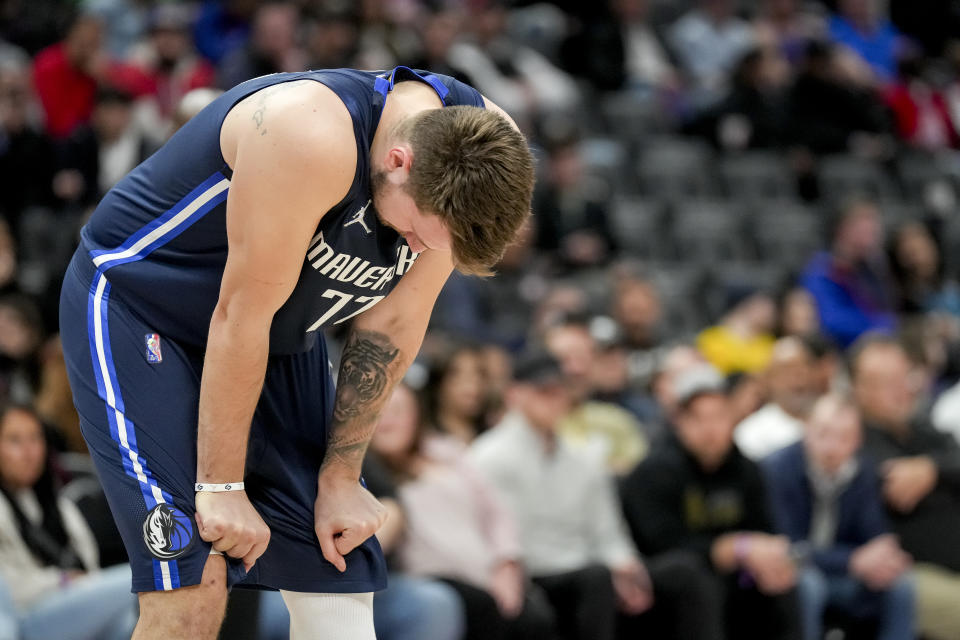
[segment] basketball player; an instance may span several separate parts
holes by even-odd
[[[133,638],[215,639],[223,617],[227,588],[237,583],[281,589],[290,613],[293,639],[372,640],[372,592],[385,587],[385,564],[374,534],[384,519],[384,510],[360,483],[361,461],[381,407],[419,349],[436,296],[453,268],[469,273],[487,273],[528,215],[533,181],[532,159],[522,136],[505,114],[473,89],[450,78],[399,67],[388,73],[330,70],[272,75],[250,80],[223,94],[179,130],[163,148],[125,177],[104,197],[86,227],[65,279],[61,300],[61,329],[74,397],[86,438],[130,558],[142,613]],[[351,322],[335,393],[321,328]]]

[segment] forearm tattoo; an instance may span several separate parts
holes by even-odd
[[[359,470],[379,412],[386,399],[386,395],[392,387],[395,365],[400,352],[385,334],[366,330],[353,330],[349,336],[342,355],[334,408],[334,417],[324,462],[321,470],[334,462]]]

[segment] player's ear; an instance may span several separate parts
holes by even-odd
[[[412,148],[406,144],[399,144],[388,151],[386,162],[386,167],[388,172],[392,173],[399,170],[404,178],[400,181],[405,181],[407,175],[411,169],[413,157]]]

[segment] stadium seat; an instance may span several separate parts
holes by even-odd
[[[720,172],[724,182],[726,192],[730,197],[743,200],[766,199],[787,199],[795,196],[795,179],[783,155],[770,152],[750,152],[742,154],[728,155],[720,159]]]
[[[934,182],[948,179],[944,164],[945,160],[941,157],[934,154],[913,150],[915,151],[904,151],[897,159],[896,163],[897,171],[905,196],[913,202],[923,202],[926,196],[929,185]]]
[[[662,260],[675,257],[675,251],[670,237],[665,228],[665,208],[662,202],[641,198],[615,198],[610,209],[612,227],[621,251],[628,258]]]
[[[751,232],[755,243],[758,257],[762,260],[794,268],[803,265],[814,252],[825,247],[824,226],[821,218],[816,211],[792,201],[766,201],[757,205],[748,228]]]
[[[741,260],[754,257],[751,245],[747,238],[744,226],[744,216],[741,207],[727,201],[705,200],[694,200],[678,204],[673,215],[673,236],[679,259],[697,261],[709,264],[720,260]]]
[[[823,196],[830,202],[839,202],[853,194],[863,194],[880,199],[895,198],[900,195],[892,176],[888,175],[878,163],[847,155],[831,155],[823,158],[820,162],[818,180]]]
[[[714,159],[712,150],[702,141],[678,137],[660,137],[647,141],[640,153],[636,169],[641,193],[647,196],[674,200],[693,197],[711,197],[719,195],[719,181],[713,172]]]
[[[638,143],[647,136],[661,132],[665,129],[665,118],[662,110],[659,105],[651,101],[641,101],[631,92],[611,93],[602,97],[599,105],[601,114],[607,130],[620,139],[629,143]]]

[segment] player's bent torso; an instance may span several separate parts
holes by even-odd
[[[348,321],[384,299],[417,258],[394,230],[379,223],[371,198],[369,179],[369,149],[386,95],[395,80],[419,78],[434,87],[445,105],[461,104],[483,106],[482,97],[474,90],[445,76],[419,75],[401,68],[389,73],[331,70],[271,75],[250,80],[225,93],[179,130],[165,146],[126,176],[105,196],[83,230],[79,254],[83,269],[104,271],[116,295],[162,334],[188,344],[203,345],[218,296],[227,253],[226,204],[232,172],[221,154],[220,131],[225,116],[239,101],[260,90],[279,83],[308,79],[323,83],[340,97],[351,115],[358,149],[356,175],[347,196],[323,216],[310,244],[295,290],[273,319],[270,348],[272,353],[294,353],[310,349],[318,329]]]

